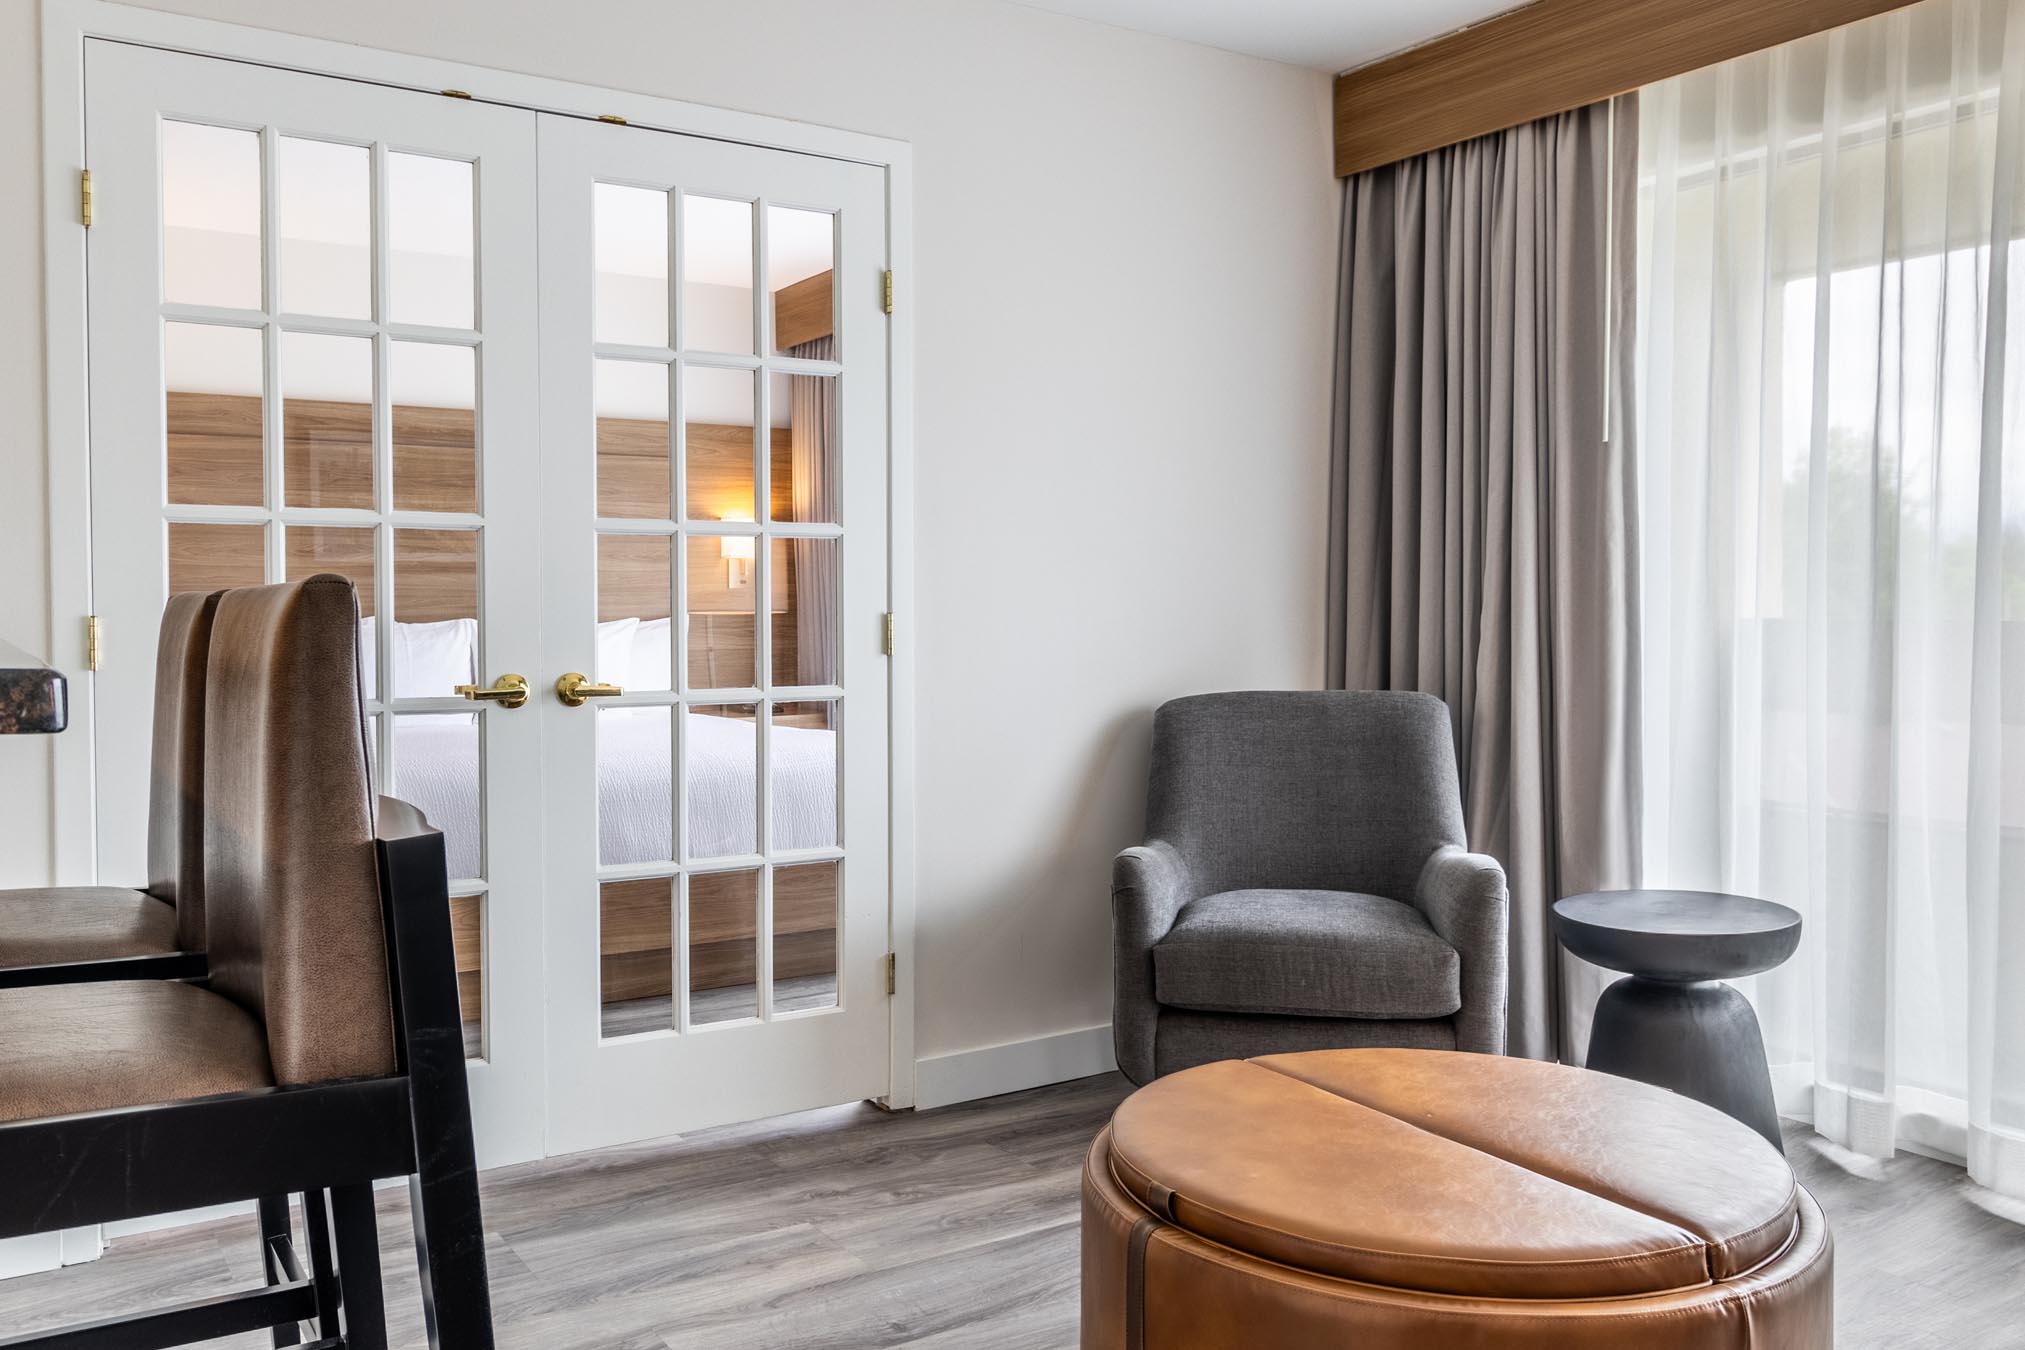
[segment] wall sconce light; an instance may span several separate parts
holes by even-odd
[[[753,536],[721,536],[720,541],[721,555],[726,562],[727,570],[727,586],[734,589],[749,586],[751,578],[751,566],[756,556],[756,541]],[[724,517],[727,521],[738,520],[743,523],[742,518]]]

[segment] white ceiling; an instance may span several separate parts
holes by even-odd
[[[1335,73],[1398,51],[1516,6],[1523,0],[1250,0],[1242,4],[1227,0],[1017,0],[1035,8]]]

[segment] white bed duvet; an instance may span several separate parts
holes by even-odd
[[[601,712],[597,758],[600,863],[611,865],[670,859],[671,744],[668,709],[634,709]],[[396,724],[396,791],[445,832],[450,877],[478,877],[477,718],[466,715],[402,716]],[[750,721],[691,713],[687,721],[689,855],[701,859],[756,851],[756,726]],[[771,728],[771,846],[776,850],[828,847],[836,842],[837,796],[836,739],[833,731],[776,725]]]

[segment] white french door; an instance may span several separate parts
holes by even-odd
[[[113,883],[144,877],[154,634],[167,594],[338,572],[359,589],[368,722],[380,789],[413,799],[446,834],[481,1161],[537,1156],[541,1149],[541,806],[525,790],[539,776],[539,722],[531,707],[473,706],[456,687],[538,667],[539,653],[535,305],[524,276],[536,245],[533,113],[96,40],[87,45],[87,151],[98,200],[87,241],[93,476],[93,591],[108,650],[94,687],[99,877]]]
[[[548,861],[550,1143],[559,1151],[884,1094],[889,1084],[886,662],[880,645],[886,592],[886,342],[881,300],[885,235],[883,173],[840,161],[546,115],[540,119],[545,632],[553,667],[586,675],[615,692],[545,709],[544,773],[553,811]]]
[[[888,688],[880,637],[888,583],[886,342],[880,296],[886,229],[883,171],[842,162],[93,39],[86,56],[87,151],[98,216],[87,238],[94,601],[108,649],[92,690],[99,877],[112,884],[144,878],[154,631],[167,594],[335,571],[359,586],[367,710],[380,789],[416,802],[445,833],[482,1165],[888,1092]],[[524,702],[471,698],[518,674],[529,684]]]

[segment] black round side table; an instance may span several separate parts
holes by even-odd
[[[1768,970],[1785,961],[1797,947],[1803,920],[1792,908],[1752,897],[1712,892],[1665,890],[1600,891],[1562,899],[1552,907],[1557,937],[1570,952],[1597,965],[1629,973],[1603,992],[1595,1009],[1586,1067],[1667,1088],[1709,1104],[1750,1126],[1783,1151],[1761,1031],[1748,1000],[1724,981]]]

